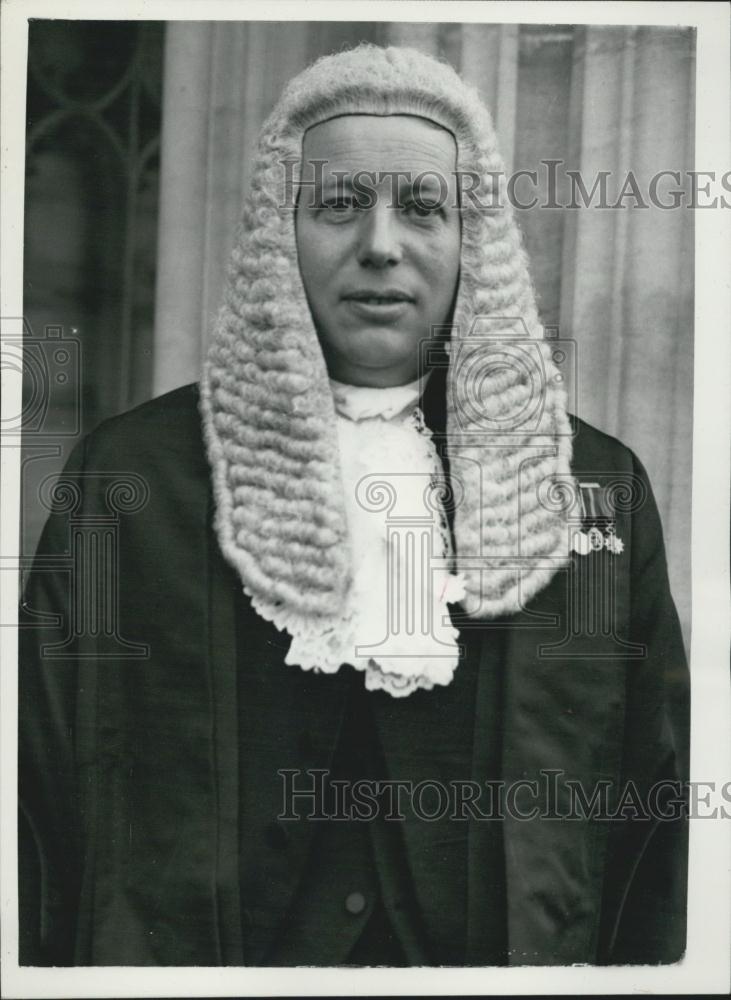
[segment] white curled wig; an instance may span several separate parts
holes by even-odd
[[[446,372],[446,450],[454,491],[455,569],[465,574],[464,612],[480,620],[516,613],[568,561],[569,543],[564,485],[570,479],[571,437],[565,393],[539,320],[520,232],[506,198],[504,169],[490,115],[478,95],[447,65],[410,48],[363,46],[322,58],[291,80],[261,132],[243,220],[231,258],[225,300],[217,318],[202,377],[201,406],[207,451],[212,468],[218,542],[260,614],[293,634],[306,634],[315,623],[337,619],[353,577],[337,444],[335,410],[326,366],[308,305],[298,265],[292,193],[292,164],[301,162],[304,131],[319,122],[345,114],[416,115],[449,129],[457,141],[457,170],[471,182],[463,192],[461,260]]]

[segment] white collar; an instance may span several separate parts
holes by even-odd
[[[382,388],[350,385],[329,379],[336,411],[340,415],[354,421],[377,417],[388,420],[417,404],[422,395],[431,372],[427,372],[419,378],[405,385]]]

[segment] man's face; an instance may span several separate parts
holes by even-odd
[[[407,115],[390,116],[346,115],[315,125],[306,132],[303,144],[303,180],[317,180],[315,187],[301,186],[295,218],[299,266],[309,304],[331,377],[349,384],[381,387],[405,384],[418,376],[419,341],[431,336],[431,327],[449,323],[459,274],[461,231],[456,185],[456,143],[450,132],[424,119]],[[319,169],[313,161],[326,161]]]

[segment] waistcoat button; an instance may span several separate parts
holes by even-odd
[[[348,913],[354,915],[358,915],[363,912],[366,906],[366,900],[363,894],[359,892],[352,892],[345,898],[345,907]]]

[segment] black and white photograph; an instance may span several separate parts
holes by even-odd
[[[44,3],[3,2],[2,570],[3,602],[3,958],[11,997],[675,992],[722,993],[729,987],[731,785],[729,667],[729,11],[725,4],[555,3]]]

